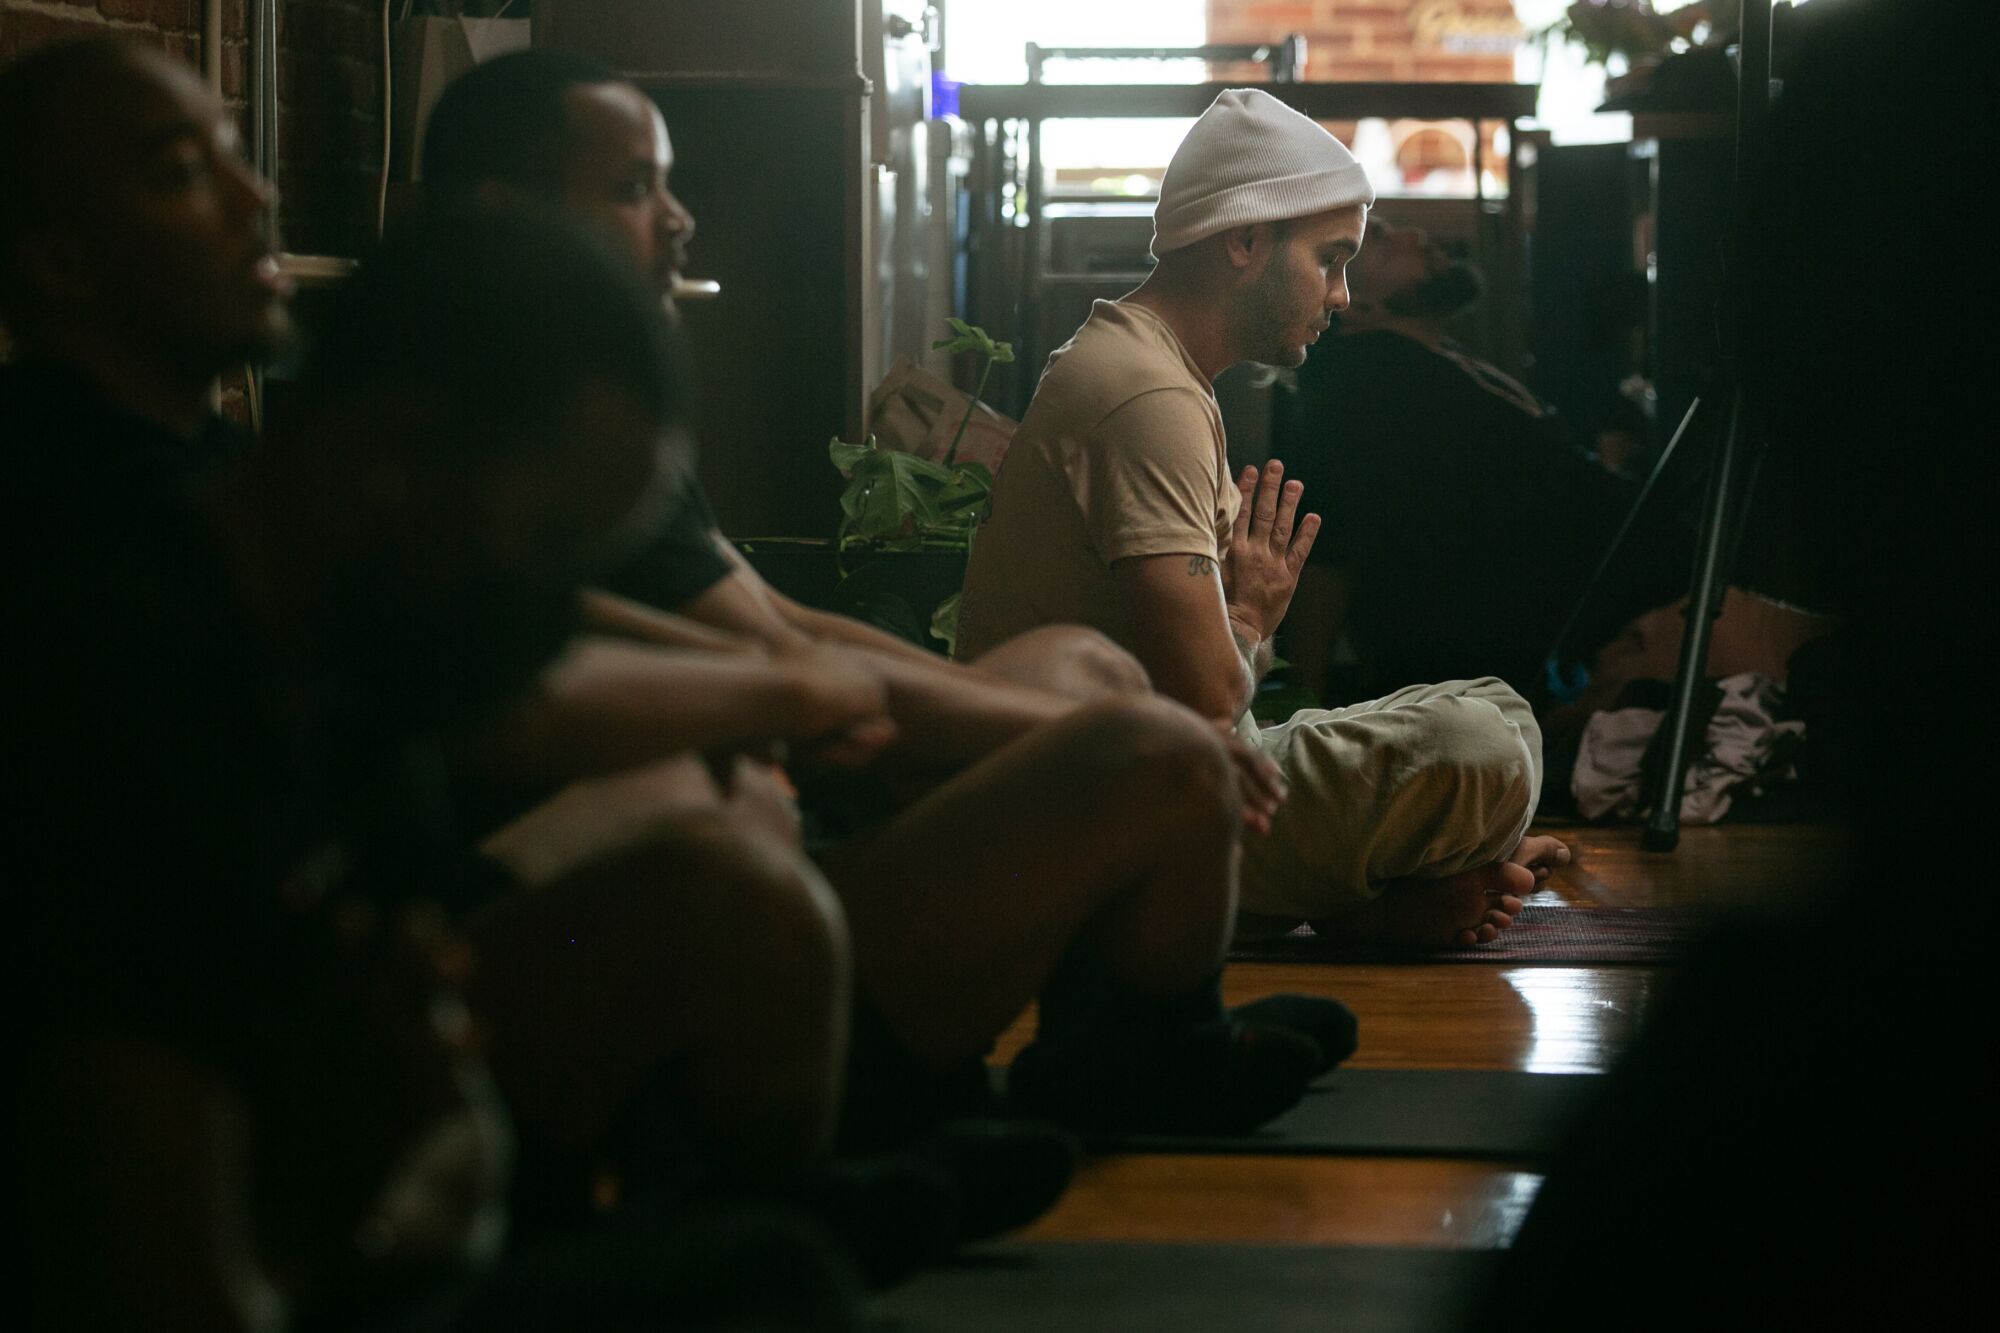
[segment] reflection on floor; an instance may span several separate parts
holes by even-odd
[[[1472,1248],[1505,1246],[1530,1205],[1540,1177],[1510,1164],[1413,1158],[1128,1156],[1091,1161],[1064,1203],[1029,1234],[1041,1239],[1260,1242]],[[1670,969],[1628,966],[1326,965],[1237,963],[1224,976],[1231,1005],[1281,990],[1338,996],[1361,1018],[1361,1045],[1350,1065],[1377,1068],[1468,1068],[1560,1073],[1607,1070],[1643,1020]],[[1725,826],[1685,830],[1679,850],[1663,857],[1639,851],[1637,829],[1551,828],[1577,851],[1577,859],[1539,892],[1536,899],[1575,907],[1742,906],[1814,890],[1840,865],[1841,844],[1826,828]],[[1033,1034],[1032,1014],[1003,1037],[994,1057],[1008,1060]]]

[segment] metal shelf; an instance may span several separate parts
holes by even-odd
[[[1317,120],[1351,120],[1376,117],[1439,120],[1511,120],[1533,115],[1540,86],[1514,83],[1274,82],[1254,86]],[[1198,117],[1223,91],[1243,84],[1213,82],[1193,84],[1056,84],[966,85],[960,92],[961,115],[969,120]]]

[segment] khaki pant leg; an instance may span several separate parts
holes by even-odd
[[[1336,710],[1303,710],[1287,722],[1263,730],[1244,724],[1240,733],[1279,764],[1291,791],[1267,836],[1246,838],[1241,905],[1246,913],[1298,920],[1351,908],[1375,896],[1384,881],[1408,877],[1441,877],[1497,861],[1511,852],[1524,835],[1537,805],[1541,778],[1540,733],[1528,704],[1500,680],[1488,678],[1410,687],[1384,698]]]

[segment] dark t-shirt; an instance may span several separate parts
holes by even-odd
[[[105,409],[84,380],[46,367],[10,367],[0,374],[0,540],[7,554],[5,697],[9,713],[10,893],[14,979],[26,982],[50,1024],[128,1027],[228,1060],[278,983],[278,888],[311,841],[290,784],[273,778],[289,768],[284,744],[257,721],[265,690],[233,610],[227,581],[195,513],[194,498],[242,439],[219,420],[191,441]]]
[[[319,1000],[305,980],[330,959],[324,910],[334,897],[409,898],[435,882],[449,848],[414,791],[427,743],[342,702],[342,717],[304,708],[282,688],[216,540],[203,500],[248,440],[219,419],[190,441],[105,407],[85,380],[49,367],[0,367],[0,545],[7,568],[0,674],[7,712],[9,980],[21,988],[27,1036],[106,1029],[161,1041],[245,1077],[269,1062],[303,1004]]]
[[[1544,657],[1606,544],[1637,494],[1635,485],[1606,471],[1572,445],[1561,426],[1523,387],[1477,359],[1449,347],[1439,351],[1398,333],[1377,330],[1324,340],[1300,370],[1298,394],[1278,405],[1273,449],[1305,487],[1303,507],[1325,518],[1312,559],[1346,569],[1353,577],[1346,631],[1361,664],[1357,691],[1376,695],[1412,683],[1495,674],[1529,694],[1539,685]]]
[[[684,475],[680,491],[665,527],[645,550],[601,582],[607,591],[662,610],[678,610],[730,574],[732,565],[715,544],[715,521],[705,496],[690,470]]]

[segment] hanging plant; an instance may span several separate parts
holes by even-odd
[[[1543,38],[1556,37],[1582,44],[1591,63],[1604,64],[1615,55],[1633,64],[1662,57],[1693,44],[1697,31],[1706,26],[1709,45],[1733,33],[1740,24],[1741,0],[1701,0],[1661,14],[1649,0],[1576,0],[1563,16],[1542,33]]]

